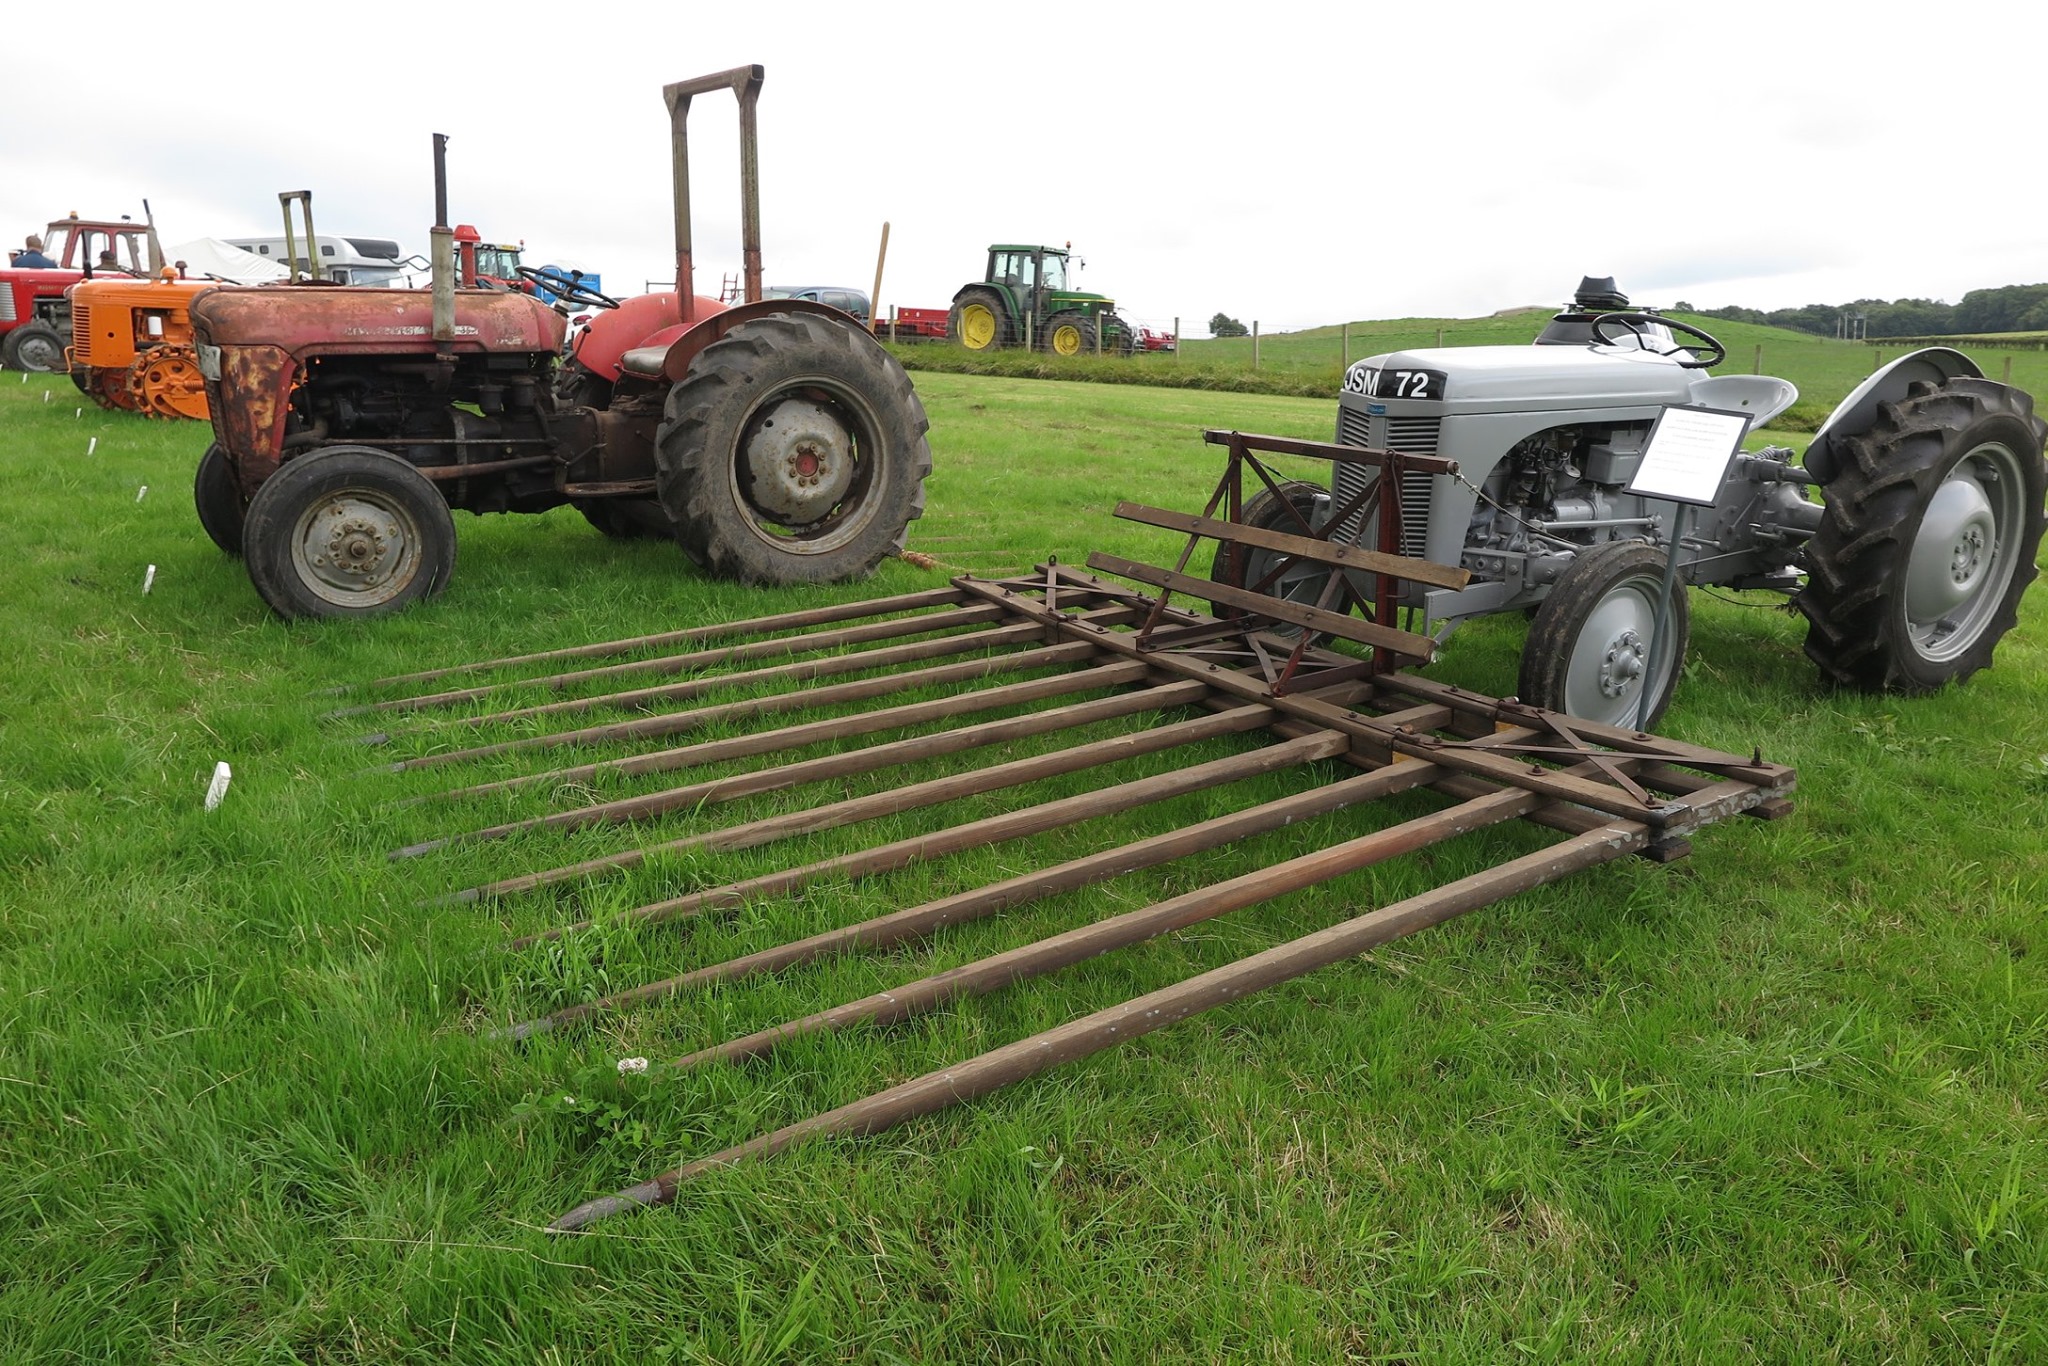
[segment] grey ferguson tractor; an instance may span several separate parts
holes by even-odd
[[[1788,447],[1736,454],[1710,506],[1693,509],[1680,540],[1669,599],[1664,588],[1677,506],[1627,491],[1660,413],[1677,405],[1745,414],[1756,430],[1797,400],[1795,386],[1778,377],[1706,374],[1726,349],[1699,328],[1629,307],[1610,280],[1590,279],[1532,345],[1418,349],[1372,356],[1348,368],[1338,406],[1337,442],[1457,459],[1457,474],[1403,474],[1401,552],[1472,571],[1472,583],[1458,591],[1406,584],[1402,600],[1440,640],[1466,618],[1516,610],[1532,614],[1518,680],[1521,701],[1608,723],[1648,727],[1665,711],[1680,673],[1689,624],[1685,585],[1783,591],[1809,622],[1805,651],[1831,683],[1869,691],[1926,692],[1987,667],[2035,571],[2044,511],[2044,425],[2025,391],[1987,379],[1966,355],[1939,346],[1911,352],[1876,371],[1836,408],[1799,461]],[[1377,546],[1377,514],[1347,513],[1376,471],[1339,464],[1334,489],[1292,482],[1247,502],[1242,520],[1255,526]],[[1328,568],[1263,551],[1216,559],[1216,579],[1310,602],[1325,590]],[[1666,641],[1651,664],[1650,638],[1661,616]],[[1357,575],[1353,590],[1371,602],[1370,575]]]

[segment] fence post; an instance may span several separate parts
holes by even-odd
[[[1177,362],[1180,358],[1181,347],[1180,343],[1181,319],[1177,314],[1173,320],[1173,331],[1174,349],[1173,353]]]
[[[2004,359],[2002,381],[2007,384],[2011,384],[2013,358],[2009,353]]]
[[[1035,315],[1028,309],[1024,316],[1024,347],[1027,351],[1035,349],[1034,342],[1034,335]]]
[[[1881,349],[1876,349],[1874,352],[1873,372],[1882,367],[1883,361],[1883,353]]]
[[[1757,375],[1762,375],[1762,365],[1763,345],[1759,342],[1755,347],[1752,374]]]
[[[1349,368],[1349,322],[1342,324],[1342,369],[1347,372]]]
[[[1251,338],[1252,342],[1251,351],[1251,369],[1257,371],[1259,367],[1260,355],[1260,326],[1259,321],[1255,319],[1252,325]]]
[[[1444,345],[1445,329],[1440,326],[1436,330],[1436,346],[1441,349]]]

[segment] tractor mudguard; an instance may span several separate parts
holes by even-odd
[[[616,382],[620,374],[620,359],[627,351],[650,345],[663,344],[681,335],[679,295],[674,290],[625,298],[618,309],[601,312],[582,333],[573,353],[576,361],[608,382]],[[718,300],[694,295],[695,314],[699,320],[724,312],[727,306]]]
[[[1948,347],[1930,347],[1910,352],[1873,373],[1837,406],[1809,445],[1804,460],[1805,469],[1824,485],[1832,481],[1838,472],[1836,443],[1869,430],[1876,420],[1878,405],[1903,399],[1912,382],[1925,379],[1938,385],[1958,376],[1982,377],[1982,370],[1965,354]]]

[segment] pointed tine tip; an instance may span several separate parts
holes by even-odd
[[[667,1197],[658,1182],[647,1182],[612,1195],[589,1201],[562,1215],[548,1225],[548,1232],[569,1233],[577,1232],[602,1219],[654,1204],[665,1203]]]
[[[394,861],[418,856],[444,848],[450,842],[445,839],[436,839],[407,846],[391,851],[386,857]]]
[[[544,1017],[534,1020],[520,1022],[493,1030],[484,1037],[493,1042],[516,1043],[556,1028],[552,1018]]]

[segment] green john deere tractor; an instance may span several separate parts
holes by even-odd
[[[1096,352],[1099,339],[1102,352],[1128,356],[1133,350],[1137,331],[1114,312],[1114,299],[1069,289],[1070,250],[1033,245],[991,245],[985,280],[964,286],[954,297],[949,314],[948,337],[973,351],[986,351],[1027,344],[1065,357]]]

